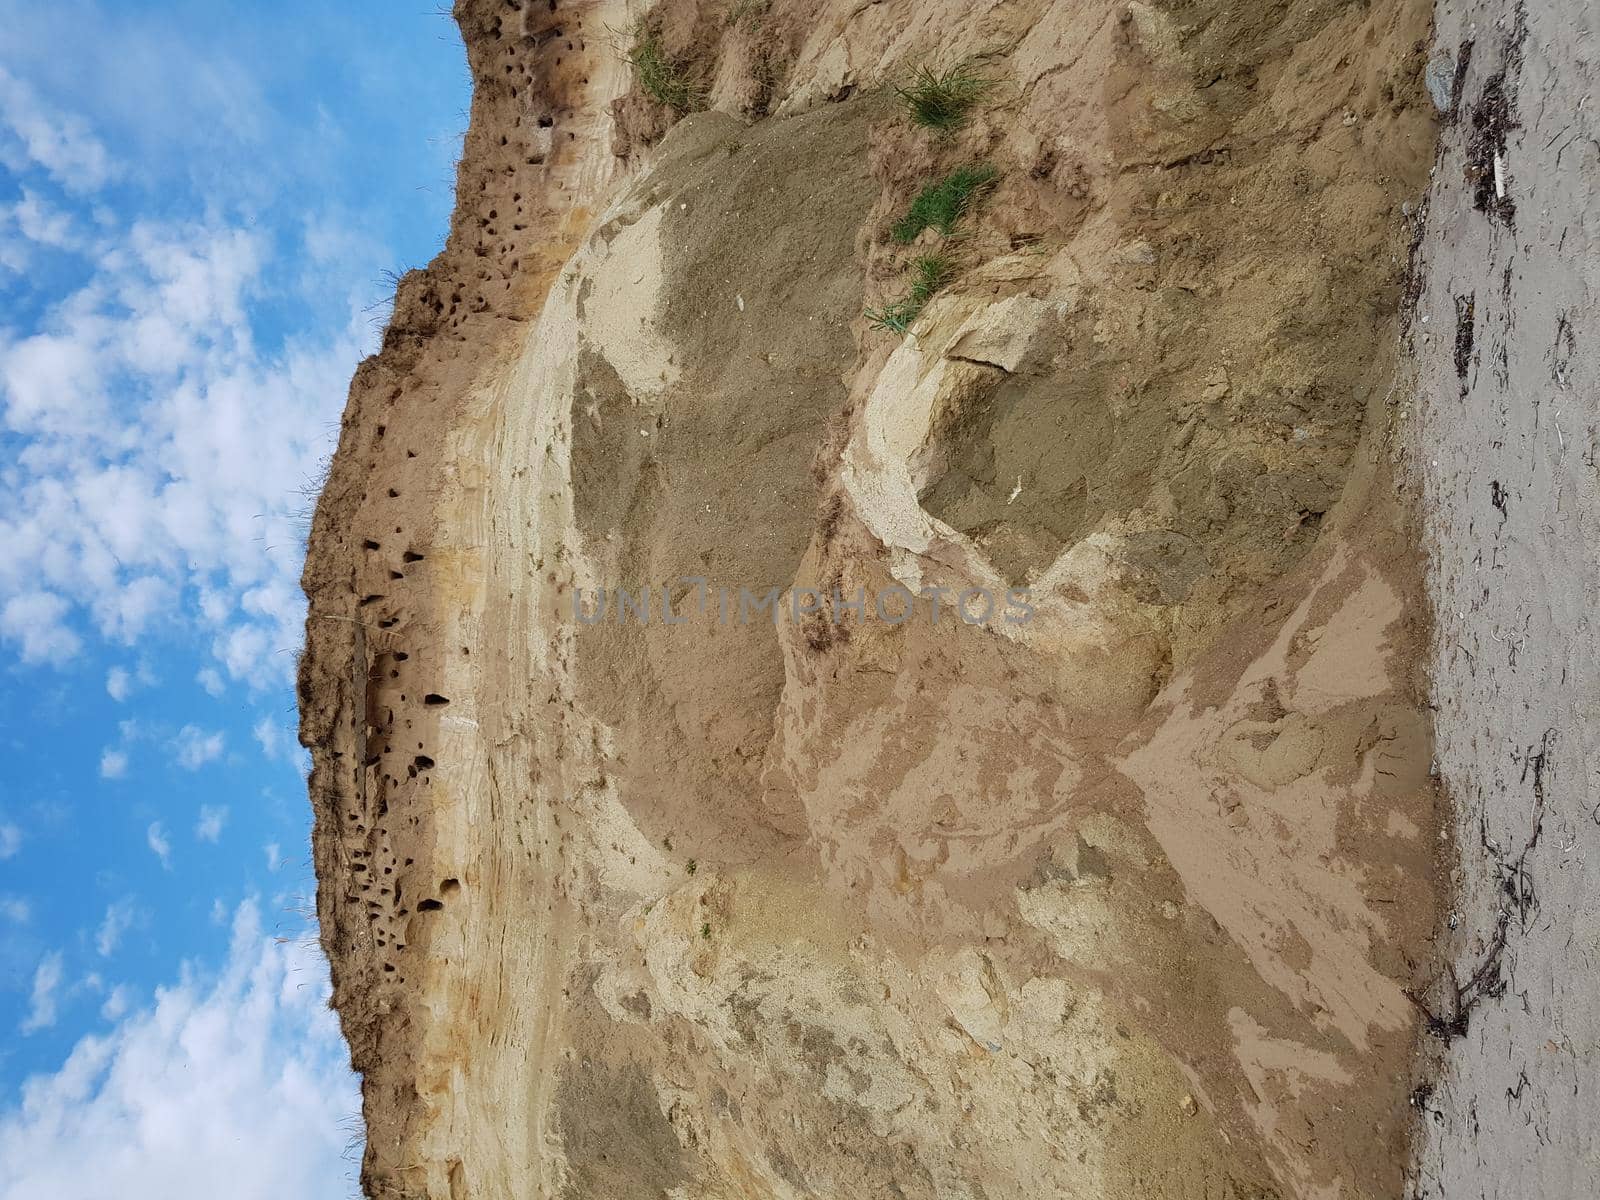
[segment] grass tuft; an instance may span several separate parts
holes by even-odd
[[[759,23],[766,14],[772,0],[735,0],[725,20],[725,27],[732,28],[738,26],[745,18],[751,18],[753,23]]]
[[[994,167],[984,164],[959,167],[941,181],[927,185],[915,198],[905,216],[892,227],[892,237],[900,244],[910,244],[925,229],[930,227],[947,236],[951,234],[960,220],[972,206],[999,179],[999,173]]]
[[[698,96],[686,72],[666,54],[660,36],[641,22],[633,30],[633,40],[627,56],[637,75],[641,87],[652,99],[681,113],[690,112],[695,106]]]
[[[929,301],[955,275],[955,262],[944,254],[928,254],[914,259],[912,263],[912,286],[906,295],[880,309],[867,309],[865,314],[873,326],[899,334],[904,334]]]
[[[959,65],[942,74],[936,74],[925,65],[917,70],[909,86],[895,88],[913,123],[945,133],[952,132],[964,124],[973,109],[994,88],[994,81],[978,74],[965,65]]]

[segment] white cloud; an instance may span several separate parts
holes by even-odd
[[[343,1126],[360,1101],[327,997],[326,966],[314,950],[291,941],[276,945],[262,930],[255,905],[245,904],[236,913],[228,963],[214,980],[187,966],[176,984],[158,990],[152,1006],[128,1014],[108,1034],[81,1039],[58,1072],[27,1079],[18,1106],[0,1114],[0,1161],[9,1164],[0,1181],[0,1200],[88,1200],[105,1194],[106,1179],[115,1179],[122,1200],[179,1200],[214,1196],[221,1180],[236,1200],[342,1200],[350,1191],[351,1166],[342,1158]]]
[[[135,909],[132,897],[125,897],[108,906],[105,916],[96,934],[96,948],[101,957],[108,957],[115,952],[123,936],[132,925],[135,918]]]
[[[22,199],[11,205],[0,205],[0,264],[17,273],[25,272],[32,264],[37,249],[77,251],[84,245],[74,228],[73,217],[30,188],[22,186]]]
[[[0,532],[11,553],[0,564],[0,634],[30,662],[64,663],[80,650],[82,621],[108,640],[130,645],[164,622],[195,622],[206,632],[218,665],[200,680],[210,693],[221,693],[222,673],[256,688],[287,683],[305,612],[298,585],[305,490],[319,479],[348,375],[368,341],[355,300],[322,318],[314,335],[260,348],[249,313],[266,290],[271,241],[265,233],[212,222],[142,222],[99,232],[81,257],[90,271],[86,283],[54,304],[26,332],[6,329],[0,313],[0,428],[18,436],[22,447],[4,481],[9,497]]]
[[[214,843],[218,841],[228,817],[228,808],[224,806],[217,807],[202,804],[195,830],[195,835],[198,840]]]
[[[158,614],[171,611],[177,604],[178,589],[171,581],[147,575],[125,581],[114,597],[97,599],[94,605],[102,632],[107,636],[130,644],[149,626]]]
[[[29,161],[39,165],[64,187],[79,192],[93,191],[108,182],[115,173],[109,155],[81,117],[56,111],[39,97],[30,86],[0,66],[0,159],[16,170]]]
[[[186,770],[193,771],[221,757],[224,750],[225,737],[221,731],[208,733],[192,725],[185,725],[172,741],[171,746],[179,766]]]
[[[264,716],[257,721],[253,729],[253,734],[260,746],[265,757],[273,760],[291,755],[294,746],[293,740],[288,734],[284,727],[269,717]]]
[[[24,663],[47,662],[61,664],[74,657],[82,647],[81,639],[65,624],[70,605],[61,596],[46,591],[31,589],[11,596],[0,608],[0,636],[17,644]]]
[[[280,846],[276,843],[270,843],[263,847],[267,862],[267,868],[269,872],[276,872],[282,864]]]
[[[104,1019],[111,1021],[118,1021],[126,1014],[132,1003],[132,991],[127,985],[117,984],[109,993],[101,1008],[101,1014]]]
[[[232,30],[160,16],[161,7],[119,5],[100,0],[0,1],[0,169],[10,185],[0,200],[0,268],[21,271],[28,302],[0,307],[0,435],[8,444],[0,479],[7,500],[0,513],[0,639],[33,662],[64,664],[92,636],[132,645],[163,626],[215,655],[202,687],[218,696],[226,679],[256,690],[288,683],[303,629],[304,603],[297,586],[309,499],[333,448],[351,373],[376,340],[369,312],[378,271],[413,249],[382,244],[386,230],[401,233],[377,197],[342,174],[355,133],[341,114],[296,102],[305,94],[263,84],[297,63],[250,55],[262,32],[250,21]],[[453,159],[457,138],[444,137],[422,155],[401,154],[406,171],[433,179]],[[384,50],[362,43],[375,68]]]
[[[102,753],[100,765],[100,776],[105,779],[122,779],[126,774],[129,763],[129,757],[125,750],[109,748]]]
[[[161,822],[157,821],[151,824],[147,830],[147,844],[153,853],[155,853],[164,868],[171,869],[171,846],[170,841],[165,833]]]
[[[210,667],[202,668],[197,674],[196,680],[205,691],[214,698],[222,696],[226,690],[224,682],[218,671]],[[226,613],[224,612],[220,619],[225,619]]]
[[[106,687],[108,694],[119,703],[125,701],[132,692],[133,680],[129,671],[122,667],[112,667],[107,673]]]
[[[46,955],[38,965],[33,979],[29,1012],[20,1026],[20,1031],[26,1036],[54,1025],[57,1019],[58,999],[57,993],[63,978],[64,962],[62,953],[57,951]]]
[[[161,681],[149,661],[141,659],[134,671],[130,672],[129,692],[154,687]]]
[[[31,904],[24,898],[9,895],[0,897],[0,917],[12,924],[26,924],[31,921],[32,913]]]
[[[27,245],[20,239],[14,237],[6,226],[9,222],[0,214],[0,269],[16,274],[22,274],[30,265],[32,256]]]
[[[8,859],[15,856],[20,849],[22,842],[22,833],[17,825],[7,822],[0,822],[0,860]]]
[[[253,734],[261,749],[263,756],[269,760],[297,764],[302,773],[310,769],[309,753],[300,746],[292,727],[264,715],[253,726]]]

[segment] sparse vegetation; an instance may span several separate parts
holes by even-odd
[[[947,240],[956,234],[959,223],[986,191],[993,187],[1000,176],[997,169],[987,164],[970,164],[956,169],[942,179],[925,186],[913,201],[906,214],[892,228],[892,238],[903,245],[913,243],[925,229],[932,228]],[[948,253],[940,251],[920,255],[911,261],[911,286],[906,295],[880,308],[866,310],[865,315],[874,326],[903,335],[932,298],[955,274],[955,262]]]
[[[867,308],[864,313],[872,326],[890,332],[901,335],[906,334],[910,323],[918,313],[910,309],[908,303],[904,298],[880,308]]]
[[[952,259],[942,253],[918,256],[912,263],[914,281],[908,299],[917,304],[919,309],[954,275],[955,265]]]
[[[746,17],[757,21],[764,16],[770,6],[771,0],[735,0],[728,14],[725,23],[728,28],[737,27]]]
[[[995,82],[978,74],[964,63],[937,75],[927,67],[918,68],[909,86],[895,88],[913,123],[948,134],[964,124],[971,112],[993,88]]]
[[[627,55],[643,91],[654,100],[681,113],[690,111],[697,105],[698,93],[685,70],[667,54],[659,34],[641,21],[632,29],[632,40]]]
[[[904,217],[893,226],[892,233],[894,240],[902,244],[911,244],[924,229],[931,228],[946,236],[954,232],[956,225],[983,193],[990,189],[999,178],[999,172],[988,164],[974,164],[957,168],[942,180],[928,185],[917,195]]]
[[[955,263],[945,254],[921,255],[912,261],[912,285],[907,295],[879,309],[868,309],[865,314],[873,325],[903,335],[932,297],[955,274]]]
[[[711,935],[711,926],[709,922],[706,922],[702,924],[700,932],[703,939],[709,940]]]
[[[686,871],[688,875],[692,876],[696,874],[698,864],[696,859],[691,858],[687,862],[686,867]]]

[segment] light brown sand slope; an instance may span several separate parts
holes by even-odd
[[[404,281],[384,351],[360,371],[311,546],[302,735],[313,751],[320,908],[341,1015],[365,1080],[368,1194],[385,1197],[1373,1197],[1397,1195],[1406,1165],[1419,1011],[1406,996],[1428,978],[1441,815],[1419,662],[1427,634],[1417,533],[1386,465],[1408,223],[1432,154],[1435,118],[1422,90],[1427,7],[1333,3],[743,5],[670,1],[648,18],[712,110],[683,117],[644,97],[618,59],[624,6],[473,3],[458,6],[478,86],[451,241],[437,263]],[[903,289],[908,256],[888,230],[924,183],[980,160],[1000,175],[947,250],[957,273],[901,339],[860,316]],[[946,139],[911,128],[886,85],[972,55],[997,86],[968,127]],[[817,594],[931,590],[904,622],[799,611]],[[576,621],[574,592],[648,586],[655,619]],[[962,622],[949,598],[1026,587],[1033,620]],[[737,589],[780,592],[779,619],[737,620]]]

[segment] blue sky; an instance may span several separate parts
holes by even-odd
[[[427,1],[78,3],[0,0],[0,603],[0,1200],[100,1200],[113,1180],[123,1197],[348,1197],[355,1168],[343,1157],[358,1099],[326,1003],[326,969],[314,947],[303,756],[294,739],[293,669],[303,608],[297,586],[309,498],[333,443],[351,370],[375,345],[390,272],[427,262],[445,232],[470,83],[455,27]]]

